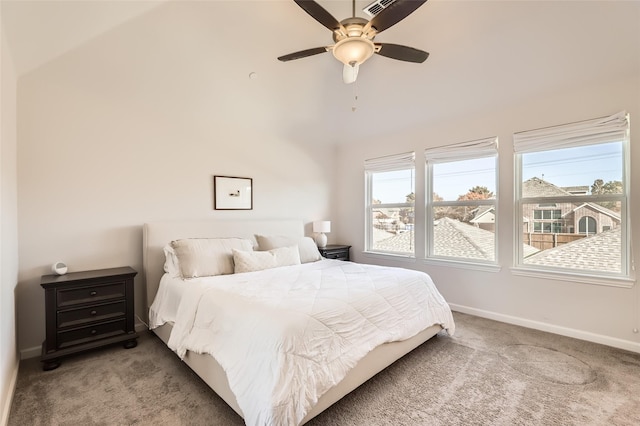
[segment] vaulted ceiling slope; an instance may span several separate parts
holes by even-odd
[[[395,132],[399,129],[420,126],[487,108],[503,108],[531,97],[599,83],[607,79],[628,78],[640,74],[640,2],[614,1],[464,1],[430,0],[403,21],[380,34],[376,41],[408,45],[430,52],[430,57],[422,64],[404,63],[376,55],[361,66],[357,84],[345,85],[342,81],[342,66],[329,55],[319,55],[286,63],[277,62],[277,56],[305,48],[332,44],[331,35],[291,0],[175,1],[54,1],[2,0],[3,31],[9,42],[18,75],[25,75],[111,32],[117,32],[120,25],[134,25],[140,19],[162,19],[157,26],[163,38],[185,43],[185,50],[200,42],[207,60],[216,60],[226,71],[247,77],[244,84],[257,84],[264,94],[299,111],[309,110],[309,117],[317,117],[328,143]],[[317,0],[325,9],[338,19],[351,16],[351,2],[347,0]],[[362,9],[370,1],[357,1],[356,15],[367,18]],[[186,24],[184,19],[194,19],[195,32]],[[248,76],[253,71],[259,78],[249,83]],[[173,13],[156,13],[167,7]],[[195,57],[191,67],[199,67]]]

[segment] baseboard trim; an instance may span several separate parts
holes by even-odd
[[[600,344],[630,351],[640,353],[640,343],[598,334],[556,325],[498,313],[455,304],[450,304],[451,310],[480,317],[529,328],[552,333]]]
[[[20,360],[24,360],[41,356],[42,347],[40,346],[35,346],[37,347],[28,348],[20,350]]]
[[[15,392],[16,387],[19,368],[19,360],[17,360],[14,367],[9,383],[8,390],[6,394],[5,399],[2,404],[2,416],[0,419],[0,425],[5,426],[8,424],[9,416],[13,399]]]

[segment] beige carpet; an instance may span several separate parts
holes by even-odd
[[[640,425],[640,355],[599,345],[456,313],[455,318],[458,330],[454,338],[441,333],[391,366],[310,422],[312,426],[338,425]],[[67,358],[58,369],[43,373],[37,359],[22,361],[8,425],[243,425],[243,421],[151,333],[143,333],[136,348],[127,350],[118,345]]]

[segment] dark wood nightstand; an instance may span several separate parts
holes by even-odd
[[[69,273],[65,275],[44,275],[41,279],[41,285],[45,290],[46,339],[42,345],[41,361],[45,371],[57,368],[60,364],[59,357],[114,343],[124,342],[124,348],[132,348],[137,345],[134,318],[134,278],[137,272],[129,267],[116,268]]]
[[[317,248],[322,256],[328,259],[334,259],[348,261],[350,260],[349,252],[351,245],[327,245],[323,248]]]

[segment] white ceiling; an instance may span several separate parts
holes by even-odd
[[[22,75],[74,48],[130,19],[147,12],[161,3],[160,1],[152,1],[118,0],[114,1],[94,0],[77,0],[71,1],[49,0],[2,0],[2,18],[3,30],[9,42],[17,74]]]
[[[341,81],[341,65],[328,53],[285,63],[274,60],[280,55],[332,43],[330,32],[310,17],[291,0],[212,0],[203,18],[210,20],[212,28],[227,27],[224,31],[212,31],[210,35],[233,34],[225,43],[224,59],[228,67],[237,66],[240,73],[256,72],[258,82],[288,92],[280,94],[281,101],[311,108],[335,129],[336,138],[350,138],[352,128],[362,137],[425,123],[484,108],[502,106],[530,97],[613,78],[640,74],[640,2],[610,1],[468,1],[430,0],[406,19],[376,37],[376,41],[402,44],[428,51],[431,55],[424,64],[403,63],[376,55],[361,67],[357,85],[345,86]],[[2,0],[3,31],[9,43],[18,75],[23,75],[104,33],[166,5],[164,1],[97,0],[63,1]],[[346,0],[318,0],[338,21],[351,15],[351,3]],[[371,1],[357,1],[356,14],[367,18],[361,9]],[[352,105],[357,105],[357,113],[351,113]]]

